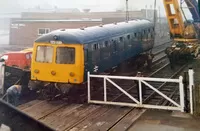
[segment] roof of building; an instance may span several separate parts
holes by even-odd
[[[84,19],[26,19],[14,20],[13,23],[18,22],[100,22],[103,20],[101,19],[90,19],[86,18]]]
[[[89,43],[111,37],[133,32],[139,29],[150,27],[153,27],[153,25],[150,21],[146,20],[141,20],[137,19],[139,20],[134,20],[127,22],[122,22],[115,24],[109,24],[101,26],[97,26],[89,27],[82,29],[62,29],[54,31],[40,37],[36,40],[36,42],[41,43],[50,43],[48,42],[53,41],[57,40],[67,44],[68,43],[74,43],[72,44],[81,43]]]

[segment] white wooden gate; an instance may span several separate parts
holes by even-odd
[[[183,78],[184,77],[180,76],[179,79],[172,79],[158,78],[140,77],[132,77],[118,76],[100,75],[93,75],[88,72],[88,103],[103,104],[113,105],[124,106],[136,107],[145,108],[157,109],[172,110],[177,110],[183,112],[184,112],[184,106],[185,108],[184,101],[184,97],[183,82]],[[158,105],[144,104],[142,98],[142,83],[146,85],[147,87],[151,89],[170,102],[176,106],[164,106]],[[161,82],[178,83],[179,85],[179,91],[180,103],[175,102],[175,101],[157,89],[148,83],[148,82],[155,82]],[[104,99],[103,101],[97,100],[91,100],[91,91],[90,78],[102,78],[104,81]],[[139,100],[138,100],[135,98],[112,80],[110,79],[116,79],[129,80],[133,81],[134,80],[138,80],[139,82]],[[107,82],[111,83],[111,84],[132,100],[132,103],[117,102],[109,101],[107,99]]]

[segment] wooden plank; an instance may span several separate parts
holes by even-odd
[[[80,123],[78,123],[72,127],[72,126],[64,130],[78,131],[81,130],[87,130],[89,127],[90,126],[94,124],[93,122],[96,121],[94,120],[100,117],[106,113],[107,112],[111,110],[113,108],[111,108],[107,106],[105,107],[103,107],[98,110],[98,112],[95,112],[86,119]]]
[[[114,126],[111,130],[116,131],[125,131],[131,126],[133,126],[131,125],[135,123],[134,122],[147,110],[143,109],[135,109],[132,111],[118,123],[116,123],[118,124]]]
[[[39,103],[44,102],[41,100],[34,100],[32,101],[31,101],[27,103],[20,105],[17,107],[18,109],[23,110],[32,106]]]
[[[49,101],[44,101],[40,103],[32,106],[23,110],[23,112],[24,112],[32,117],[36,119],[40,119],[44,117],[49,114],[50,114],[55,111],[65,106],[67,106],[65,105],[67,104],[62,101],[55,101],[47,102]]]
[[[49,116],[48,116],[44,119],[42,120],[41,118],[41,122],[42,122],[56,130],[62,131],[66,129],[71,126],[80,121],[84,118],[90,115],[92,114],[90,113],[96,112],[96,108],[97,109],[101,106],[89,105],[85,105],[74,109],[73,108],[68,112],[67,110],[63,109],[62,112],[59,111],[61,110],[57,111],[61,113],[59,113],[57,115],[57,112],[55,112],[53,113]],[[47,117],[50,117],[53,119],[51,121],[50,118]],[[61,115],[58,115],[59,114]],[[55,117],[52,117],[53,116]]]
[[[91,116],[87,119],[85,120],[75,127],[70,130],[72,131],[77,131],[81,130],[90,131],[104,131],[109,129],[114,123],[114,122],[120,118],[127,113],[130,109],[131,108],[124,108],[116,107],[112,107],[112,108],[107,111],[106,111],[103,113],[102,113],[96,117],[95,116]],[[68,130],[70,129],[65,129]]]
[[[82,108],[83,105],[82,104],[78,104],[76,105],[72,105],[66,106],[56,111],[45,117],[39,120],[44,123],[52,123],[57,122],[57,119],[63,117],[64,117],[71,114],[71,112],[72,114],[74,110],[80,110],[77,108]]]

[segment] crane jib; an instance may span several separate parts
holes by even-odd
[[[199,21],[200,20],[199,7],[199,2],[200,0],[198,0],[198,2],[197,4],[197,0],[185,0],[185,2],[189,10],[192,15],[193,20],[195,21]]]

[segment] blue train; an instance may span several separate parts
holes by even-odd
[[[136,56],[142,53],[150,51],[153,47],[154,43],[154,27],[153,23],[147,20],[141,19],[138,19],[130,21],[110,24],[97,26],[78,29],[63,29],[57,30],[45,35],[38,38],[34,43],[33,56],[31,67],[31,81],[39,81],[43,83],[49,82],[53,83],[57,83],[77,85],[82,83],[86,81],[86,77],[88,70],[92,73],[100,73],[106,70],[116,66],[124,61],[128,59]]]

